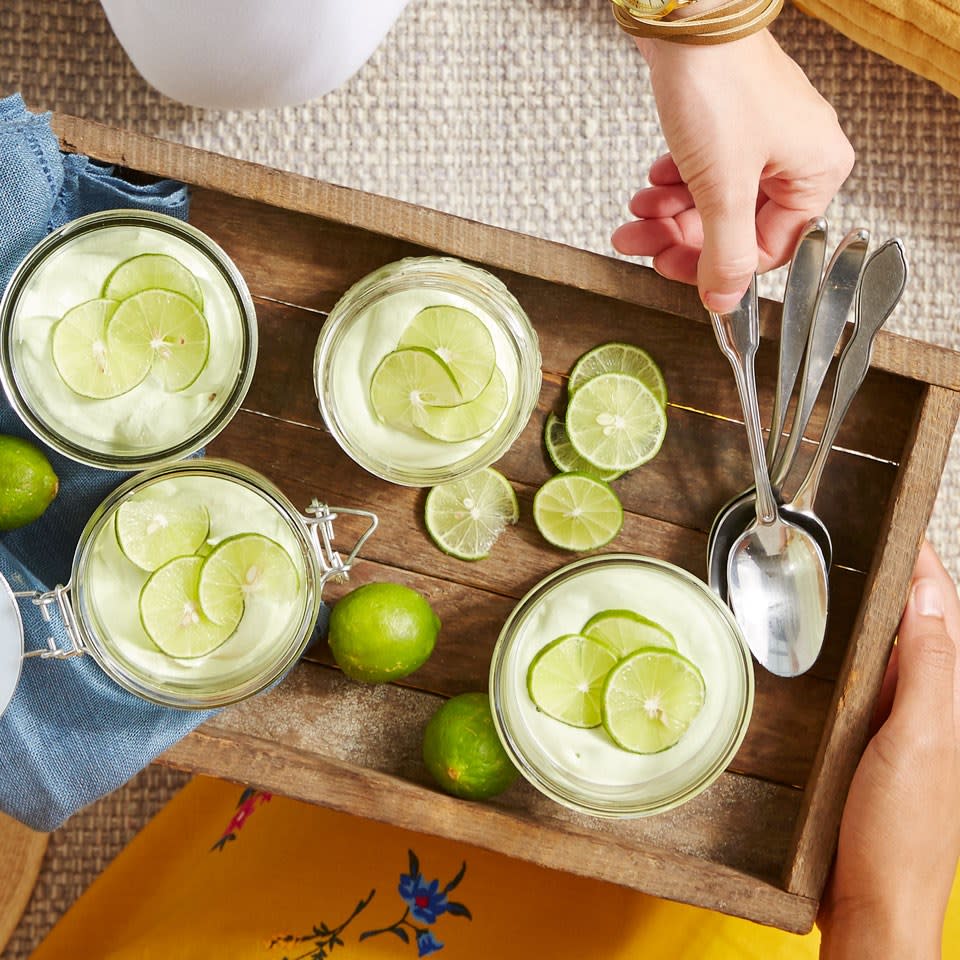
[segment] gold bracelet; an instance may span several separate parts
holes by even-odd
[[[690,44],[716,44],[742,39],[768,26],[782,10],[783,0],[729,0],[712,10],[675,20],[662,19],[679,6],[696,0],[669,0],[661,5],[651,4],[643,0],[611,0],[615,19],[624,31],[634,36]],[[644,8],[650,7],[651,13],[644,13]]]

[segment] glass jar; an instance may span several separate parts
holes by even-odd
[[[382,479],[409,486],[428,486],[456,479],[491,464],[503,455],[524,429],[536,405],[541,384],[540,355],[536,332],[516,299],[499,279],[486,271],[451,257],[410,258],[386,265],[357,282],[339,299],[324,325],[316,347],[314,363],[315,386],[324,422],[343,450],[362,467]],[[404,430],[382,422],[372,408],[368,387],[381,360],[397,348],[401,335],[421,309],[447,304],[467,310],[483,322],[493,339],[497,366],[505,378],[508,402],[493,427],[477,438],[456,442],[439,441],[416,429]]]
[[[257,326],[253,303],[242,276],[223,250],[196,228],[166,215],[132,210],[111,210],[78,218],[48,235],[27,255],[14,274],[0,303],[0,382],[13,408],[40,440],[74,460],[106,469],[135,470],[183,458],[206,444],[224,428],[240,406],[252,379],[257,355]],[[65,313],[87,301],[106,300],[103,341],[91,342],[91,354],[110,364],[105,344],[107,322],[119,301],[108,297],[107,280],[121,263],[144,254],[164,254],[175,259],[192,274],[201,335],[205,332],[207,353],[200,338],[195,379],[172,382],[155,361],[141,381],[119,395],[103,397],[104,391],[77,391],[75,380],[70,387],[54,361],[54,327]],[[182,292],[172,288],[170,275],[143,280],[176,300]],[[151,333],[154,356],[168,351],[164,338]],[[125,291],[131,297],[139,288]]]
[[[668,810],[693,798],[714,781],[732,760],[746,733],[753,705],[754,679],[751,657],[743,637],[729,610],[702,582],[680,568],[660,560],[629,554],[596,555],[570,564],[549,575],[524,596],[506,621],[493,653],[490,676],[491,704],[496,727],[505,748],[523,776],[545,795],[574,810],[600,817],[623,818],[648,815]],[[544,645],[564,634],[576,633],[596,612],[627,608],[664,626],[675,638],[678,651],[695,664],[703,676],[706,692],[702,708],[677,744],[657,754],[636,754],[617,747],[601,726],[589,730],[568,726],[538,710],[527,691],[527,673],[534,656]]]
[[[273,684],[295,664],[308,642],[320,608],[322,588],[328,578],[345,576],[378,519],[368,511],[326,507],[315,501],[303,516],[269,480],[241,464],[210,458],[159,466],[128,479],[103,501],[88,521],[75,551],[69,583],[43,594],[25,593],[15,595],[40,606],[46,618],[57,612],[66,627],[66,646],[49,639],[47,648],[23,653],[23,625],[9,609],[9,586],[0,577],[0,648],[0,666],[12,657],[58,659],[89,654],[116,683],[144,699],[178,708],[210,708],[237,702]],[[257,599],[245,593],[243,614],[233,633],[207,655],[179,658],[166,655],[150,640],[141,618],[141,590],[152,575],[127,559],[120,546],[116,520],[119,508],[134,499],[202,504],[209,517],[208,539],[196,555],[203,558],[218,543],[240,533],[258,533],[284,548],[296,571],[296,587],[278,600],[269,594]],[[345,559],[332,549],[333,523],[343,513],[364,518],[368,525]],[[0,699],[0,713],[8,701]]]

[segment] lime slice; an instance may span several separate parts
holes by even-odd
[[[156,289],[148,289],[121,302],[107,326],[107,341],[110,352],[149,353],[166,390],[172,392],[183,390],[194,382],[206,366],[209,353],[209,329],[205,317],[188,298],[178,293]]]
[[[161,289],[178,293],[188,298],[198,309],[203,310],[204,302],[201,286],[194,274],[176,259],[168,255],[147,253],[130,258],[119,264],[108,276],[104,284],[102,297],[120,301],[149,289]]]
[[[596,347],[581,356],[575,364],[569,376],[568,391],[571,395],[588,380],[603,373],[620,373],[636,377],[654,394],[661,406],[665,406],[667,401],[667,390],[662,372],[646,351],[631,344],[616,342],[609,342]]]
[[[498,368],[494,368],[494,372],[488,384],[474,400],[453,407],[425,406],[421,409],[417,422],[422,430],[436,439],[448,442],[461,442],[479,437],[490,431],[501,418],[508,405],[508,398],[506,380]]]
[[[606,641],[623,657],[642,647],[657,647],[676,649],[676,643],[672,635],[659,624],[631,610],[623,609],[608,609],[600,612],[591,617],[580,631],[583,635]]]
[[[395,427],[408,428],[419,426],[424,408],[428,405],[450,406],[462,402],[459,390],[449,366],[432,351],[418,346],[390,352],[382,359],[374,372],[370,386],[370,399],[374,412],[381,421]]]
[[[221,624],[215,623],[205,616],[199,601],[198,584],[203,558],[191,556],[175,558],[159,568],[147,580],[140,591],[139,606],[141,623],[148,636],[161,651],[171,657],[179,659],[190,659],[205,656],[220,647],[236,629],[238,620]]]
[[[97,299],[84,302],[66,312],[53,328],[52,341],[52,354],[55,367],[64,383],[77,394],[91,399],[106,399],[126,393],[142,381],[149,371],[153,360],[152,351],[136,349],[114,351],[108,343],[106,331],[108,322],[115,313],[118,304],[113,300]]]
[[[648,754],[664,751],[678,742],[702,708],[706,692],[702,674],[694,664],[674,650],[642,648],[618,662],[608,675],[603,693],[603,725],[617,745],[630,752]]]
[[[565,423],[569,438],[576,452],[600,469],[626,471],[647,462],[659,451],[666,433],[667,423],[665,411],[650,390],[634,377],[622,374],[611,373],[599,375],[585,382],[570,398]]]
[[[427,495],[425,507],[425,523],[430,536],[441,550],[461,560],[478,560],[487,556],[493,544],[508,524],[516,523],[519,518],[519,509],[516,495],[507,478],[493,468],[485,468],[463,478],[436,486]]]
[[[569,634],[560,637],[548,644],[536,654],[527,672],[527,689],[532,700],[542,712],[568,725],[584,728],[598,727],[602,720],[602,705],[604,684],[608,675],[619,660],[616,651],[604,641],[576,634]]]
[[[596,549],[612,540],[620,530],[623,522],[623,510],[617,495],[607,484],[583,473],[567,473],[555,476],[546,482],[536,493],[533,503],[533,515],[536,526],[545,539],[554,546],[577,551]]]
[[[470,311],[451,305],[439,305],[425,308],[418,313],[404,331],[397,348],[421,347],[432,351],[447,364],[460,390],[460,398],[453,402],[467,402],[477,398],[490,380],[496,365],[496,352],[492,337],[486,325]]]
[[[121,551],[130,561],[143,570],[154,571],[173,558],[195,554],[205,542],[209,532],[209,515],[203,504],[184,504],[172,498],[155,499],[143,494],[124,501],[118,509],[115,517],[116,535]]]
[[[570,442],[564,421],[551,412],[547,418],[544,430],[544,440],[549,457],[560,472],[582,472],[606,482],[617,479],[623,474],[619,471],[603,471],[596,467],[576,452]]]
[[[295,599],[299,586],[299,576],[290,555],[280,544],[262,535],[250,533],[233,536],[219,543],[204,560],[199,580],[199,597],[202,611],[213,623],[226,624],[240,622],[246,602],[256,594],[279,607],[290,603]]]

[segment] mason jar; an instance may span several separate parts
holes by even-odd
[[[15,272],[0,303],[0,382],[11,405],[35,435],[68,458],[103,469],[136,470],[181,459],[205,445],[230,422],[250,386],[257,356],[257,325],[253,304],[244,280],[226,253],[201,231],[168,215],[132,210],[112,210],[81,217],[52,232],[33,248]],[[146,288],[153,312],[139,330],[141,335],[132,354],[111,352],[109,325],[123,314],[132,318]],[[57,327],[66,314],[74,326]],[[103,317],[101,336],[94,329]]]
[[[195,709],[210,708],[237,702],[265,689],[285,675],[304,651],[318,616],[323,586],[330,577],[346,577],[363,544],[377,526],[377,516],[364,510],[332,508],[314,501],[304,515],[267,479],[251,469],[231,461],[203,458],[151,468],[122,483],[99,505],[84,528],[75,551],[69,582],[46,593],[14,593],[0,576],[0,686],[0,713],[10,700],[20,669],[56,669],[20,661],[34,659],[54,660],[90,655],[110,678],[134,695],[166,706]],[[249,577],[237,588],[243,591],[242,617],[224,629],[225,639],[207,653],[174,656],[162,650],[153,624],[165,622],[166,608],[145,608],[148,583],[166,569],[162,562],[151,571],[131,549],[117,518],[122,506],[150,504],[150,516],[159,524],[165,511],[182,519],[184,508],[206,510],[208,527],[194,555],[172,557],[167,566],[185,561],[202,589],[203,563],[216,555],[218,545],[244,534],[257,534],[285,553],[295,574],[279,589],[273,582],[259,594],[247,592]],[[24,653],[24,632],[14,601],[37,604],[46,619],[63,622],[61,640],[48,639],[47,647]],[[191,586],[188,599],[172,592],[173,630],[188,629],[210,613],[200,609]],[[345,557],[333,549],[334,522],[343,514],[355,515],[366,525]]]
[[[537,335],[522,307],[502,282],[486,270],[449,257],[408,258],[380,268],[357,282],[343,295],[328,316],[317,342],[314,363],[315,387],[324,423],[343,450],[363,468],[382,479],[409,486],[429,486],[456,479],[493,463],[507,451],[525,427],[537,403],[541,382],[541,363]],[[487,329],[495,351],[495,363],[505,383],[505,399],[494,424],[480,435],[454,442],[439,440],[415,428],[404,429],[383,421],[372,406],[369,386],[382,360],[398,348],[404,332],[423,309],[450,305],[472,314]]]
[[[541,581],[522,598],[505,623],[493,653],[490,675],[490,696],[495,725],[505,749],[524,777],[543,794],[571,809],[598,817],[623,818],[655,814],[685,803],[707,788],[728,766],[745,736],[754,702],[754,675],[749,649],[729,609],[701,581],[679,567],[657,559],[629,554],[597,555],[566,565]],[[527,688],[527,673],[536,654],[556,637],[579,632],[591,617],[602,611],[628,609],[660,625],[673,635],[677,650],[701,672],[705,691],[702,707],[677,743],[658,753],[632,753],[617,746],[602,726],[587,729],[570,726],[537,709]]]

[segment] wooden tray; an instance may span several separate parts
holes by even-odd
[[[869,718],[960,409],[960,354],[900,337],[880,335],[872,368],[837,440],[817,506],[833,535],[835,554],[827,645],[815,668],[804,677],[785,681],[758,670],[755,708],[747,738],[727,773],[699,798],[673,812],[642,820],[610,822],[572,814],[521,782],[495,801],[472,805],[433,790],[418,754],[423,725],[444,696],[486,688],[490,655],[507,612],[536,581],[574,557],[548,547],[533,527],[529,508],[534,492],[552,473],[540,440],[544,419],[561,401],[566,373],[580,353],[606,339],[630,340],[649,349],[664,369],[670,396],[668,436],[659,457],[616,484],[628,515],[614,549],[660,556],[704,577],[706,532],[718,507],[747,484],[750,472],[733,379],[693,289],[665,281],[648,269],[397,202],[60,116],[54,122],[65,148],[125,166],[140,175],[174,177],[193,185],[191,221],[225,248],[248,280],[261,325],[259,365],[244,407],[208,452],[253,465],[304,507],[314,495],[336,505],[372,507],[383,520],[348,585],[329,589],[328,600],[361,582],[386,579],[408,583],[430,598],[445,625],[435,655],[404,685],[369,687],[346,681],[321,651],[318,663],[303,663],[275,691],[229,709],[163,755],[166,762],[565,870],[801,932],[811,928],[833,854],[843,800],[865,740]],[[439,252],[478,262],[501,277],[527,310],[541,338],[544,380],[539,406],[524,434],[499,464],[519,494],[522,521],[502,537],[489,560],[470,565],[447,557],[432,546],[421,522],[424,492],[379,482],[351,462],[323,428],[312,385],[312,352],[326,313],[350,285],[373,269],[400,257]],[[768,341],[757,358],[761,398],[768,419],[776,350]],[[780,305],[763,302],[764,334],[776,338]],[[815,436],[826,410],[819,406],[810,427]]]

